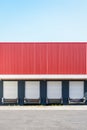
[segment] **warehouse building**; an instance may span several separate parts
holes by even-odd
[[[0,103],[1,105],[12,104],[17,104],[21,105],[28,104],[28,105],[35,104],[47,105],[48,104],[61,104],[65,105],[70,104],[87,104],[87,51],[87,42],[0,42]]]

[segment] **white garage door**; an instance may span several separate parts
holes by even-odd
[[[3,98],[8,99],[14,99],[18,98],[18,86],[17,81],[4,81],[3,84]]]
[[[40,97],[40,82],[38,81],[26,81],[25,84],[25,98],[32,99],[39,99]]]
[[[70,81],[69,84],[69,97],[73,99],[77,98],[78,99],[85,97],[84,96],[84,82],[82,81]]]
[[[47,84],[47,98],[50,99],[60,99],[62,96],[62,82],[58,81],[48,81]]]

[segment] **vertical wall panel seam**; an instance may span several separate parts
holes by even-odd
[[[47,44],[46,47],[47,45],[46,50],[46,60],[47,64],[46,62],[47,66],[47,70],[46,74],[48,74],[48,42]]]

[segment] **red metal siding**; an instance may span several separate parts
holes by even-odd
[[[60,44],[48,44],[48,53],[47,57],[48,63],[48,74],[57,74],[61,71],[59,69],[60,55]]]
[[[35,43],[35,60],[34,58],[35,62],[35,74],[39,74],[37,73],[42,74],[47,74],[47,45],[42,43],[41,45],[41,43],[37,43],[36,45]]]
[[[59,54],[60,53],[59,68],[59,73],[64,74],[85,74],[86,68],[86,47],[85,49],[86,45],[84,44],[80,44],[82,43],[78,44],[73,43],[71,44],[63,44],[61,45],[60,43],[60,50]]]
[[[49,43],[45,43],[41,42],[43,43],[0,43],[0,74],[83,74],[87,73],[86,66],[87,63],[85,62],[87,61],[86,57],[87,43]]]
[[[34,61],[35,57],[35,53],[34,48],[35,44],[31,45],[33,44],[28,44],[30,45],[26,44],[24,45],[23,43],[22,45],[23,51],[22,49],[23,58],[21,55],[21,59],[23,59],[23,68],[21,72],[21,73],[25,74],[29,74],[27,73],[31,74],[35,73],[35,59]],[[20,65],[20,67],[21,67],[21,66]],[[20,72],[19,71],[19,73],[20,73]]]
[[[61,43],[57,44],[48,44],[48,73],[51,74],[85,74],[86,70],[86,44],[84,43],[80,44],[82,43]]]

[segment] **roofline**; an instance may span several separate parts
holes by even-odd
[[[87,41],[5,41],[7,42],[3,41],[0,41],[0,45],[2,43],[6,44],[9,43],[13,44],[12,43],[18,44],[17,43],[23,44],[21,43],[25,44],[23,43],[27,44],[36,43],[56,43],[54,44],[59,43],[63,43],[61,44],[65,43],[70,44],[71,43],[75,43],[79,44],[82,43],[86,43],[87,45]]]

